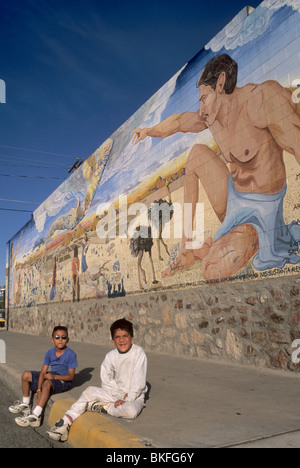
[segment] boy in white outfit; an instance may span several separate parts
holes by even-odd
[[[75,420],[86,411],[95,411],[101,413],[105,413],[118,418],[136,419],[143,409],[147,390],[146,382],[147,366],[147,358],[142,348],[133,343],[133,324],[125,319],[120,319],[112,324],[110,329],[113,342],[116,348],[107,354],[101,366],[101,387],[89,387],[84,391],[79,399],[64,416],[47,433],[51,439],[58,440],[63,442],[67,440],[70,427]]]

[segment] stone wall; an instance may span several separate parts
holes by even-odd
[[[219,359],[257,366],[299,371],[300,367],[292,363],[292,354],[295,350],[292,346],[293,341],[300,338],[300,275],[280,278],[269,279],[240,283],[226,283],[180,290],[171,290],[113,299],[91,300],[79,303],[48,304],[30,308],[11,309],[9,313],[9,330],[29,334],[50,335],[54,325],[60,324],[69,326],[71,340],[105,345],[110,343],[109,326],[116,319],[125,317],[134,322],[136,333],[136,342],[147,350],[165,354],[175,354],[192,358],[206,358]]]

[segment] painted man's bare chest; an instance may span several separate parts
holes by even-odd
[[[263,130],[256,128],[250,121],[249,116],[238,115],[236,120],[230,122],[227,127],[222,127],[219,122],[215,122],[211,129],[217,144],[226,160],[230,163],[236,162],[247,163],[256,157],[264,140],[263,135]]]

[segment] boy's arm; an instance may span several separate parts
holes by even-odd
[[[48,368],[48,365],[43,364],[38,381],[38,391],[40,391],[43,383],[45,381]]]
[[[50,380],[58,380],[66,382],[71,382],[74,380],[75,374],[75,369],[69,369],[69,370],[67,375],[61,375],[49,373],[46,374],[45,379]]]
[[[100,374],[101,380],[101,384],[104,389],[108,391],[111,395],[116,397],[117,398],[121,397],[120,396],[120,389],[117,384],[114,378],[114,373],[113,368],[108,356],[107,355],[101,366]]]
[[[142,350],[138,355],[132,374],[130,387],[128,395],[126,398],[126,402],[133,402],[143,394],[146,390],[147,363],[147,358],[145,353]]]

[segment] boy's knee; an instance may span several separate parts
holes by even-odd
[[[42,385],[42,389],[44,390],[48,390],[50,391],[52,389],[53,385],[51,381],[52,380],[45,380]]]
[[[82,395],[87,396],[85,395],[90,395],[93,390],[95,387],[90,386],[88,387],[83,391]]]
[[[124,406],[124,416],[126,419],[130,419],[133,420],[137,418],[140,412],[140,411],[137,410],[134,405],[126,404],[128,405]]]
[[[22,375],[22,380],[26,382],[31,382],[32,380],[32,375],[30,371],[24,371]]]
[[[81,398],[85,399],[87,401],[91,401],[97,399],[97,394],[98,388],[94,386],[88,386],[83,392],[81,396]]]

